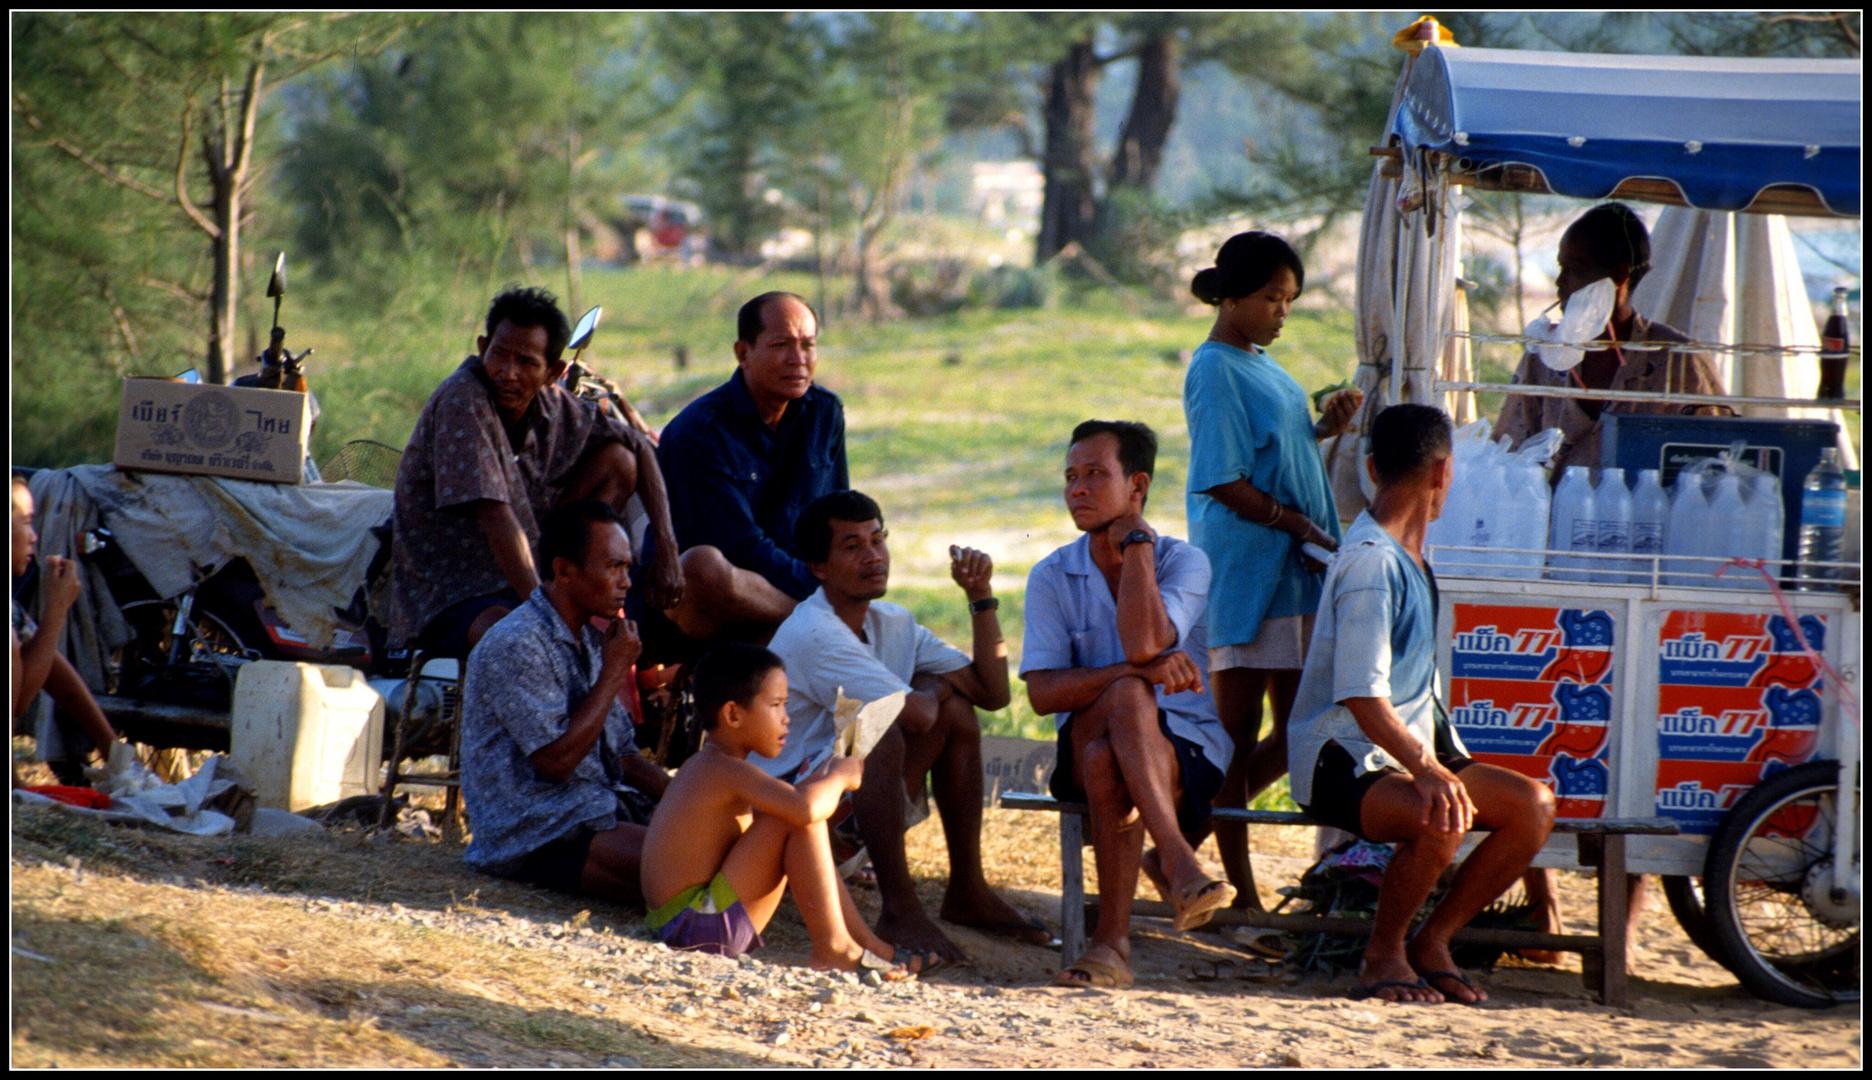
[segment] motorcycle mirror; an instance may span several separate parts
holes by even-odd
[[[567,348],[576,352],[589,346],[590,341],[601,320],[603,311],[602,306],[594,306],[581,317],[573,331]]]
[[[278,254],[265,294],[269,298],[279,298],[286,294],[285,256],[283,251]]]

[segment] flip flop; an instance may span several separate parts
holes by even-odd
[[[947,966],[949,962],[936,950],[916,950],[901,946],[897,946],[895,955],[899,958],[897,962],[905,967],[915,977],[926,975]],[[910,962],[913,958],[919,962],[914,970],[910,970]]]
[[[901,981],[915,976],[905,964],[883,958],[868,948],[863,948],[860,960],[860,971],[868,970],[877,971],[885,981]],[[897,973],[893,979],[893,972]]]
[[[1193,929],[1209,922],[1215,911],[1230,904],[1237,894],[1235,887],[1226,882],[1204,876],[1183,889],[1172,903],[1176,910],[1171,928],[1181,931]]]
[[[1462,1005],[1474,1006],[1482,1004],[1482,999],[1466,1001],[1445,992],[1433,985],[1433,981],[1440,978],[1448,978],[1460,983],[1471,992],[1481,993],[1470,979],[1458,971],[1452,970],[1438,970],[1422,974],[1419,981],[1444,994],[1445,1001]]]
[[[1127,969],[1094,959],[1082,958],[1058,973],[1054,981],[1055,985],[1067,987],[1083,987],[1114,989],[1129,989],[1133,983],[1133,976]],[[1070,980],[1065,977],[1075,973],[1084,977],[1085,981]]]
[[[1434,990],[1423,977],[1413,980],[1383,980],[1370,986],[1356,985],[1346,994],[1349,999],[1355,1001],[1365,1001],[1379,996],[1379,992],[1387,988],[1424,989]],[[1405,1004],[1409,1003],[1428,1004],[1428,1002],[1405,1001],[1393,1003]]]

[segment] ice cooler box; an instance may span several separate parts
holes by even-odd
[[[1823,449],[1838,445],[1838,424],[1823,420],[1606,413],[1602,413],[1599,467],[1622,467],[1634,482],[1637,469],[1660,468],[1662,484],[1668,489],[1684,467],[1700,459],[1718,456],[1740,439],[1747,446],[1743,460],[1780,478],[1785,512],[1783,559],[1794,560],[1798,549],[1801,484],[1817,464]]]

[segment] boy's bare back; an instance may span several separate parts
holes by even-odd
[[[645,901],[652,911],[686,888],[708,883],[720,869],[728,854],[753,819],[752,790],[761,781],[776,782],[748,761],[705,748],[682,765],[666,791],[649,826],[643,849],[642,872]]]

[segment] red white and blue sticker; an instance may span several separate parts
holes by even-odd
[[[1612,675],[1616,625],[1610,611],[1459,603],[1454,606],[1450,721],[1474,759],[1507,768],[1545,783],[1555,792],[1561,817],[1601,817],[1609,785],[1608,738],[1614,699]]]
[[[1821,676],[1799,645],[1803,636],[1817,653],[1825,647],[1826,617],[1806,614],[1792,624],[1780,615],[1698,611],[1667,612],[1659,638],[1659,692],[1657,726],[1659,753],[1657,813],[1677,819],[1685,833],[1711,834],[1736,798],[1776,771],[1811,760],[1816,753],[1823,707]]]

